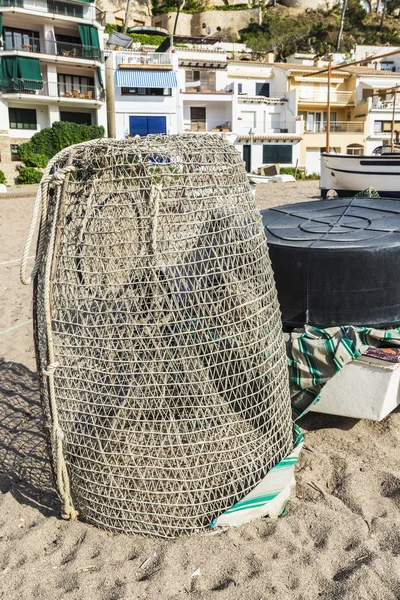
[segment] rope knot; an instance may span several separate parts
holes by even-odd
[[[65,167],[64,167],[57,170],[52,176],[52,181],[54,185],[62,185],[64,182],[66,174],[75,170],[75,165],[70,165]]]
[[[58,361],[53,363],[49,363],[47,366],[47,368],[42,370],[42,373],[47,376],[53,375],[56,369],[59,365]]]

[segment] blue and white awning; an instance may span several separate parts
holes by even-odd
[[[124,87],[131,88],[135,87],[148,88],[178,88],[178,83],[176,73],[172,71],[155,71],[133,70],[123,70],[121,69],[116,71],[116,83],[117,87]]]

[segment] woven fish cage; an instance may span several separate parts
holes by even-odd
[[[172,135],[120,141],[104,139],[73,146],[59,153],[48,165],[38,192],[36,209],[42,217],[36,264],[29,280],[35,280],[34,309],[35,337],[42,403],[55,478],[66,518],[76,518],[78,513],[89,522],[107,530],[170,537],[202,530],[253,489],[273,466],[289,454],[293,447],[288,378],[279,306],[262,224],[240,155],[232,145],[217,136]]]

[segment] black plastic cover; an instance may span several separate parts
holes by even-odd
[[[382,327],[400,324],[400,200],[342,198],[331,201],[312,201],[281,206],[261,211],[281,307],[284,325],[291,327],[301,326],[306,323],[319,327],[326,327],[338,325],[352,325]]]

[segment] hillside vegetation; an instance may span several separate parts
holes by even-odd
[[[336,51],[341,13],[341,8],[337,6],[330,8],[302,11],[297,11],[280,6],[265,9],[261,26],[253,23],[246,29],[241,31],[241,40],[259,56],[271,51],[275,51],[277,60],[283,60],[293,52],[313,52],[319,54]],[[343,34],[338,50],[346,53],[354,49],[355,44],[380,45],[400,45],[400,19],[394,17],[391,13],[400,6],[400,0],[389,0],[385,17],[383,23],[381,14],[372,13],[368,14],[363,8],[358,0],[348,0],[347,9],[345,14]]]

